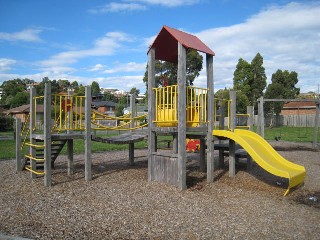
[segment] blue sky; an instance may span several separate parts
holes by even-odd
[[[272,73],[279,69],[299,72],[299,86],[302,92],[317,91],[320,80],[320,1],[305,1],[267,0],[263,1],[251,0],[130,0],[111,1],[95,0],[51,0],[45,1],[37,0],[0,0],[0,84],[4,81],[16,78],[29,78],[39,82],[44,76],[53,79],[66,79],[87,85],[94,81],[99,82],[101,88],[115,88],[127,91],[136,86],[141,92],[145,92],[145,86],[142,80],[146,67],[148,47],[164,24],[196,35],[216,53],[214,60],[214,74],[215,90],[232,86],[233,73],[239,58],[243,58],[250,62],[258,51],[263,57],[269,84]],[[194,83],[197,86],[204,86],[206,73],[204,69]]]

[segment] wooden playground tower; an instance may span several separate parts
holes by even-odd
[[[200,139],[200,170],[207,170],[207,182],[213,182],[214,160],[213,152],[214,148],[212,132],[214,128],[214,109],[213,68],[213,57],[215,53],[196,37],[181,31],[165,26],[164,26],[150,47],[148,53],[148,124],[149,122],[148,135],[149,142],[148,149],[148,180],[168,183],[176,186],[180,189],[186,189],[186,138]],[[207,88],[186,87],[186,53],[188,49],[193,49],[206,54]],[[155,60],[160,60],[167,61],[178,64],[177,85],[160,87],[156,86],[155,79]],[[156,147],[157,143],[157,136],[165,134],[173,135],[174,143],[173,151],[169,153],[158,152]],[[205,160],[207,160],[207,166],[205,166]]]

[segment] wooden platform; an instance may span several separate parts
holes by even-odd
[[[132,165],[134,164],[134,143],[144,140],[147,136],[146,134],[138,133],[126,133],[124,134],[123,134],[106,138],[103,138],[95,136],[91,136],[91,140],[94,141],[106,143],[115,144],[129,144],[129,164]]]

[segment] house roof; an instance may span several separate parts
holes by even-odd
[[[305,101],[307,102],[300,101],[298,102],[290,102],[286,103],[283,105],[283,109],[299,109],[314,108],[316,107],[316,103],[315,102]]]
[[[212,50],[203,43],[200,39],[195,36],[173,28],[167,26],[163,26],[159,33],[150,47],[148,51],[149,52],[151,48],[155,48],[155,59],[160,60],[176,63],[178,59],[178,51],[177,42],[181,43],[185,48],[190,49],[194,49],[201,52],[214,56],[216,54]]]
[[[10,109],[4,112],[4,113],[9,114],[14,114],[25,113],[29,113],[30,111],[30,104],[26,104],[28,105],[24,105],[14,108]],[[36,108],[36,112],[42,112],[43,114],[44,110],[44,106],[41,104],[37,104]]]

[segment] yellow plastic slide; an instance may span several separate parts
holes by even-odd
[[[253,159],[256,163],[270,173],[277,176],[289,179],[289,186],[284,195],[288,194],[291,188],[295,187],[303,183],[306,173],[305,167],[291,162],[282,157],[278,152],[274,150],[272,146],[263,138],[259,135],[251,131],[245,130],[235,129],[234,132],[225,130],[213,130],[213,135],[217,137],[224,137],[233,140],[242,146]]]

